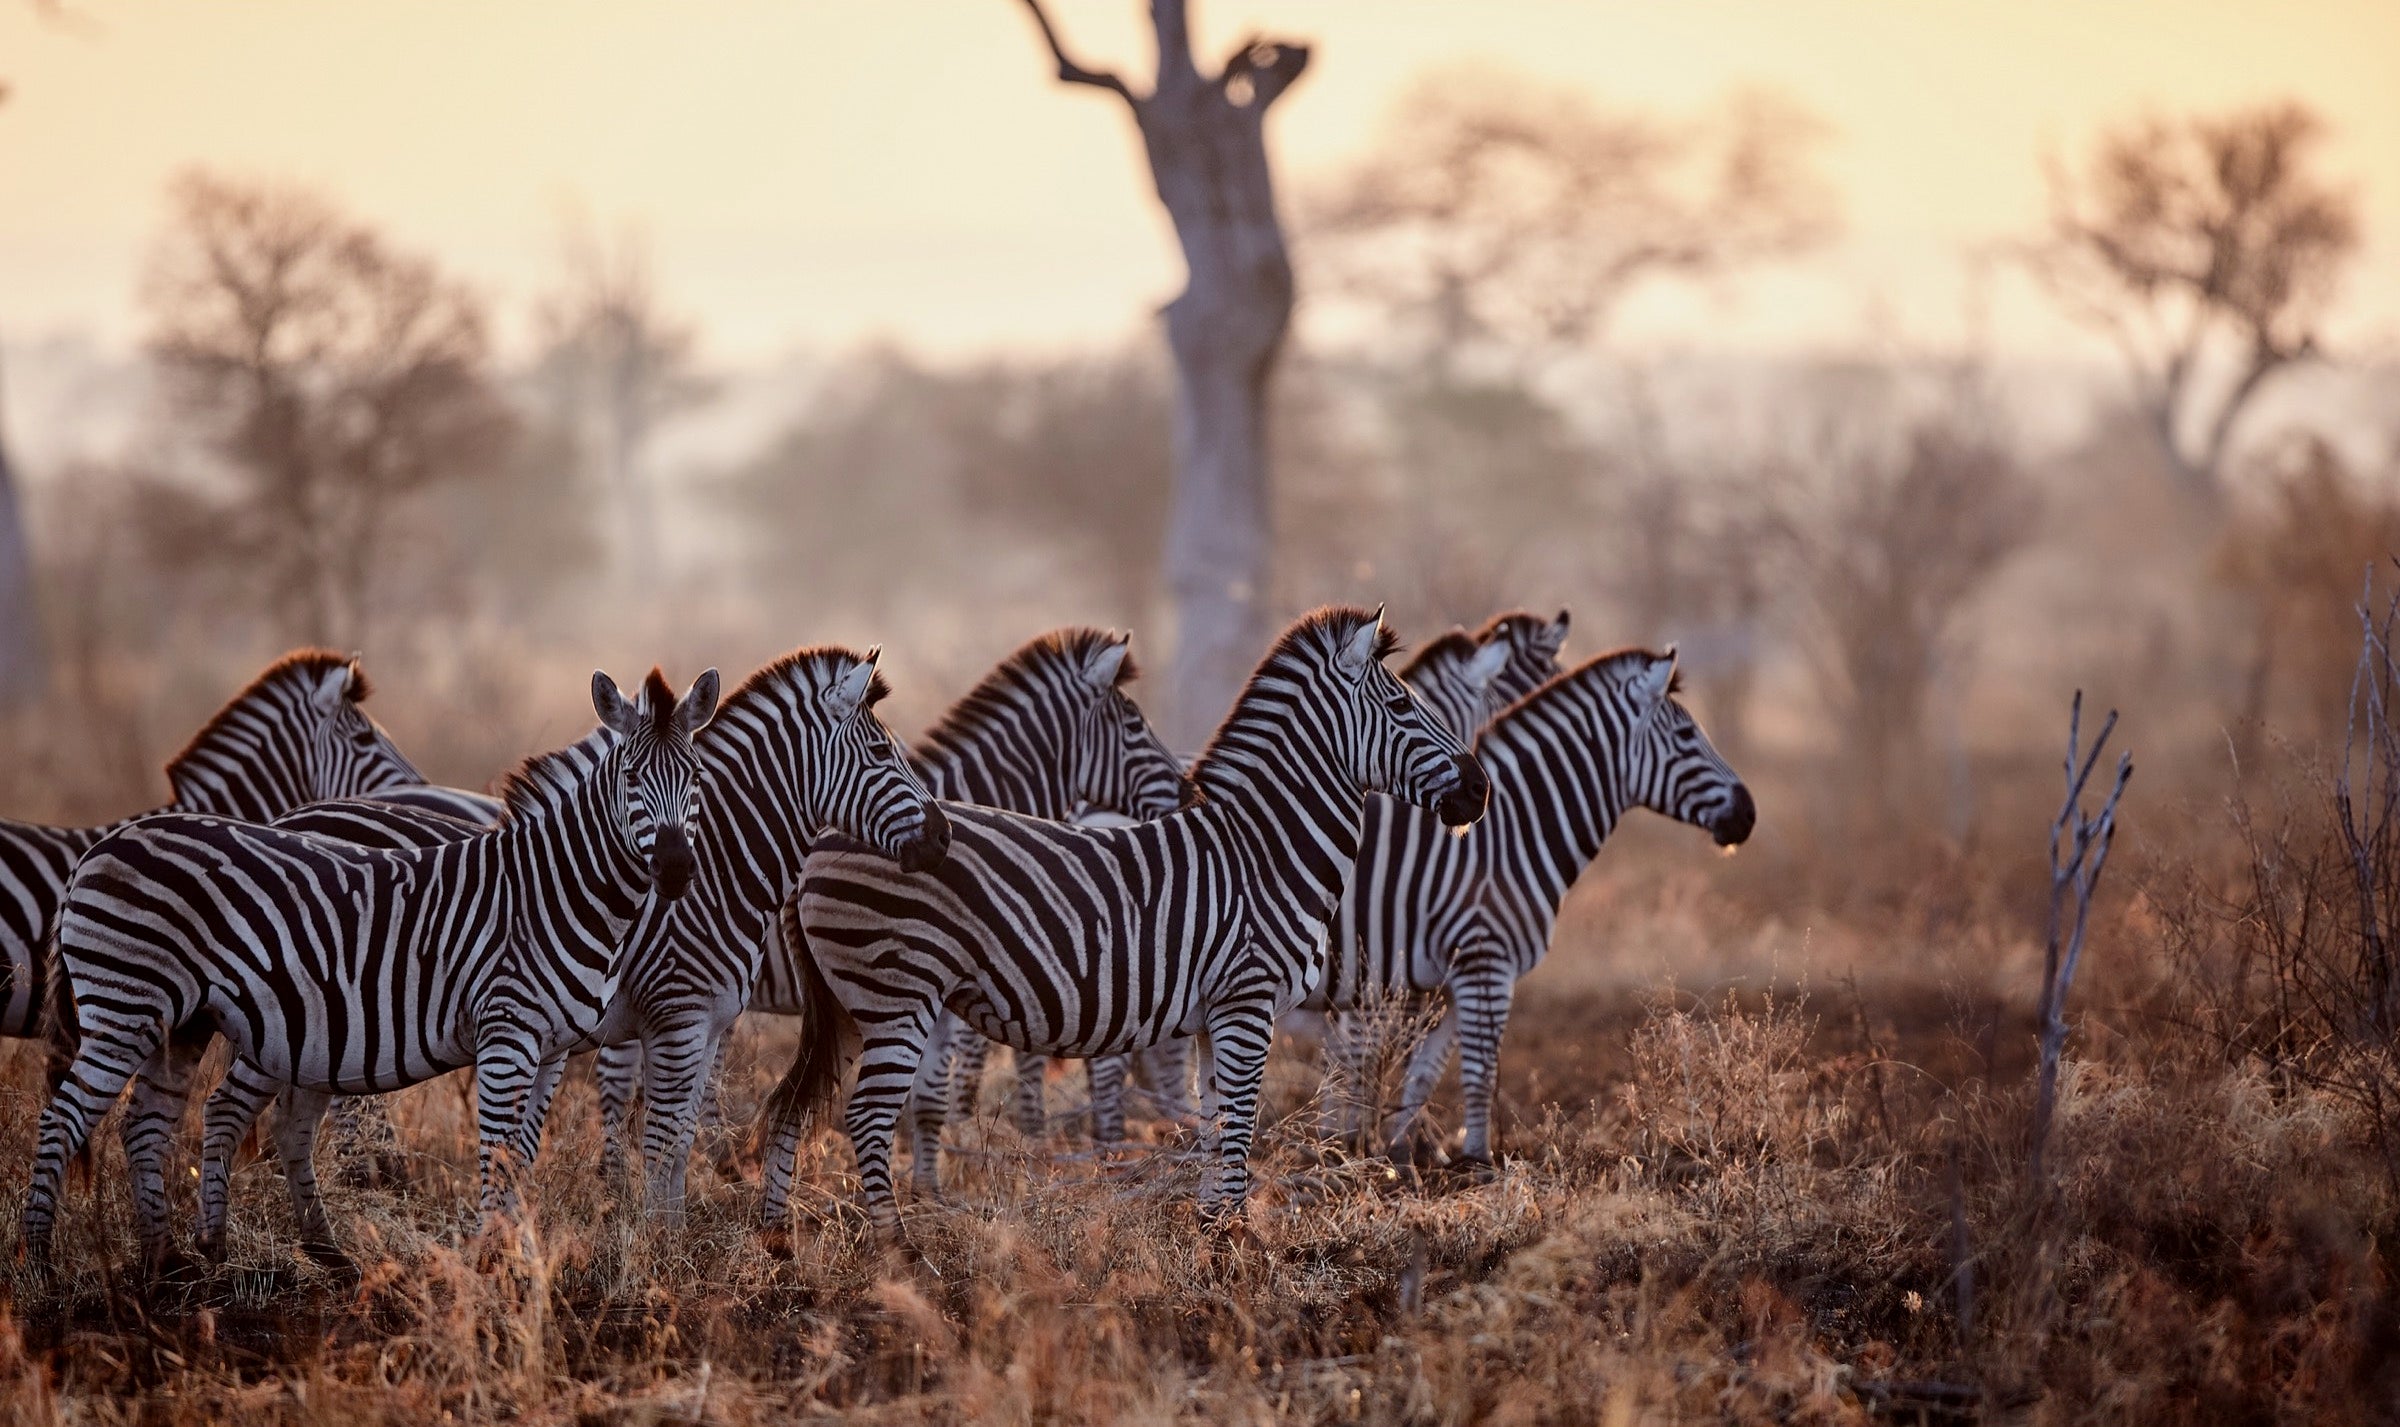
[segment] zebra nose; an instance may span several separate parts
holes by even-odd
[[[682,828],[671,826],[658,830],[652,860],[655,887],[660,897],[670,901],[680,898],[689,887],[696,865],[694,851]]]
[[[1716,820],[1711,830],[1714,842],[1721,847],[1731,847],[1743,843],[1751,834],[1755,827],[1756,815],[1755,803],[1746,785],[1736,783],[1730,805]]]
[[[1489,780],[1472,755],[1461,755],[1457,761],[1457,778],[1454,784],[1437,802],[1435,810],[1445,825],[1455,828],[1467,826],[1477,820],[1484,812],[1489,796]]]
[[[931,870],[943,861],[949,848],[951,833],[948,820],[937,803],[929,802],[925,804],[925,816],[916,836],[899,847],[897,859],[903,871],[912,874]]]

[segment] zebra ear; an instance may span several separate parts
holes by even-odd
[[[1363,678],[1374,659],[1374,653],[1382,628],[1382,608],[1379,604],[1373,620],[1363,624],[1342,646],[1337,657],[1338,666],[1344,674],[1353,679]]]
[[[327,670],[309,696],[310,704],[320,716],[330,718],[337,714],[346,700],[353,680],[357,676],[355,657],[349,662]]]
[[[1480,690],[1488,688],[1508,661],[1511,651],[1507,643],[1496,640],[1478,648],[1465,667],[1464,675],[1471,687]]]
[[[837,717],[846,718],[854,714],[863,706],[876,675],[876,662],[880,652],[879,647],[868,651],[865,657],[846,670],[827,692],[827,703]]]
[[[1104,644],[1090,656],[1084,670],[1084,676],[1095,691],[1103,693],[1114,688],[1129,652],[1130,635],[1117,634],[1112,631],[1111,642]]]
[[[712,667],[697,677],[677,706],[676,717],[685,737],[693,736],[710,722],[718,706],[719,688],[719,671]]]
[[[1662,702],[1672,690],[1675,681],[1676,659],[1674,648],[1670,645],[1663,654],[1652,658],[1635,678],[1634,687],[1646,704],[1654,706]]]
[[[1568,636],[1570,621],[1569,611],[1562,608],[1553,622],[1547,628],[1545,642],[1554,654],[1563,647]]]
[[[639,713],[622,694],[614,680],[603,671],[595,670],[592,679],[592,696],[596,713],[603,724],[622,736],[632,736],[640,724]]]

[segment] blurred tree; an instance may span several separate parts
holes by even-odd
[[[4,421],[0,421],[0,709],[17,708],[40,698],[48,686],[48,669],[36,589],[34,565],[15,475],[6,453]]]
[[[1375,149],[1321,192],[1307,209],[1311,259],[1322,261],[1331,291],[1365,305],[1412,338],[1422,359],[1443,373],[1472,352],[1520,357],[1581,346],[1598,337],[1627,295],[1656,277],[1710,277],[1748,260],[1793,252],[1830,230],[1833,201],[1807,163],[1821,124],[1792,105],[1761,94],[1742,95],[1704,123],[1676,128],[1637,116],[1601,112],[1578,93],[1551,88],[1520,74],[1488,71],[1428,76],[1406,93]]]
[[[2324,127],[2314,112],[2294,102],[2211,116],[2144,120],[2101,137],[2083,174],[2052,163],[2050,234],[2029,252],[2035,271],[2072,316],[2104,332],[2119,345],[2179,486],[2207,507],[2221,506],[2228,444],[2238,417],[2270,376],[2319,352],[2318,327],[2359,235],[2355,199],[2316,175],[2311,159]]]
[[[620,567],[630,570],[655,570],[659,556],[657,511],[645,458],[650,437],[658,421],[704,400],[714,388],[694,371],[695,328],[664,315],[653,287],[647,248],[635,233],[623,232],[612,246],[580,219],[569,224],[563,243],[563,285],[537,307],[536,326],[543,347],[537,373],[556,422],[574,434],[618,506]]]
[[[1187,264],[1187,285],[1164,309],[1167,338],[1178,371],[1172,445],[1175,480],[1166,543],[1166,575],[1176,626],[1167,704],[1159,721],[1169,737],[1191,745],[1221,717],[1266,644],[1271,546],[1266,392],[1294,307],[1293,275],[1275,202],[1263,131],[1266,114],[1310,62],[1306,46],[1252,38],[1240,43],[1213,76],[1203,75],[1192,57],[1185,0],[1150,0],[1157,69],[1150,93],[1140,96],[1117,74],[1085,68],[1069,58],[1038,0],[1025,0],[1056,63],[1059,81],[1108,89],[1126,102],[1142,135],[1158,194],[1172,221]]]
[[[1887,374],[1837,368],[1820,374],[1807,425],[1786,444],[1787,466],[1771,479],[1777,495],[1768,526],[1803,604],[1806,650],[1841,741],[1848,771],[1876,813],[1897,813],[1922,788],[1930,697],[1956,659],[1962,617],[1996,572],[2035,532],[2039,499],[1996,433],[1984,392],[1972,373],[1960,373],[1932,410],[1911,413]]]
[[[175,221],[151,264],[144,295],[152,320],[150,344],[172,410],[214,461],[198,478],[154,480],[143,502],[147,535],[163,561],[233,570],[257,581],[290,640],[337,645],[357,642],[369,615],[371,585],[394,540],[392,519],[404,498],[436,484],[490,476],[505,456],[514,424],[487,371],[483,310],[468,292],[307,191],[243,184],[198,172],[174,183]]]

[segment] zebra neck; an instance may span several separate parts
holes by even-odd
[[[1488,872],[1511,877],[1527,886],[1555,913],[1574,881],[1597,855],[1629,804],[1621,740],[1603,719],[1579,717],[1571,704],[1549,703],[1519,707],[1493,725],[1477,746],[1477,755],[1493,785],[1484,828],[1469,841],[1481,848]]]
[[[999,809],[1052,820],[1064,820],[1073,810],[1065,770],[1055,755],[1062,742],[1055,730],[1022,731],[1013,744],[994,737],[979,737],[969,746],[945,745],[921,748],[912,754],[911,763],[930,793],[938,799]]]
[[[539,809],[514,809],[496,833],[517,902],[517,915],[541,933],[550,951],[591,967],[610,962],[651,887],[652,872],[627,833],[613,759],[604,759],[567,788],[554,789]]]
[[[1367,795],[1321,739],[1310,739],[1295,717],[1257,718],[1253,727],[1241,727],[1243,715],[1237,711],[1197,773],[1204,790],[1203,812],[1234,841],[1253,881],[1266,895],[1260,908],[1289,907],[1316,921],[1328,920],[1351,875],[1361,842]]]
[[[808,822],[796,794],[802,775],[794,766],[800,755],[788,735],[748,720],[730,721],[722,714],[696,740],[702,788],[694,884],[686,899],[697,898],[723,922],[726,933],[741,944],[754,943],[795,879],[820,828]]]

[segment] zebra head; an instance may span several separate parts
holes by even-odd
[[[781,709],[793,747],[789,765],[796,784],[787,790],[805,828],[829,828],[872,845],[913,874],[939,865],[949,848],[949,825],[898,743],[873,709],[889,690],[877,669],[880,650],[871,647],[864,656],[824,647],[784,657],[761,675],[779,675],[785,686]]]
[[[1755,827],[1755,802],[1745,784],[1718,752],[1676,695],[1680,687],[1675,652],[1671,645],[1663,653],[1634,653],[1628,677],[1620,686],[1629,726],[1625,765],[1632,801],[1657,813],[1708,830],[1717,846],[1729,848],[1744,842]]]
[[[1494,615],[1475,635],[1481,646],[1506,648],[1508,654],[1492,681],[1494,713],[1524,697],[1560,672],[1558,659],[1568,634],[1570,619],[1568,611],[1561,609],[1554,620],[1521,610]]]
[[[591,682],[595,709],[603,724],[617,734],[616,763],[620,773],[625,827],[637,854],[648,862],[658,896],[674,901],[687,890],[696,866],[694,840],[701,805],[699,763],[693,747],[693,736],[709,722],[717,707],[719,676],[713,667],[699,676],[679,702],[657,667],[646,676],[636,700],[628,701],[607,673],[596,671]]]
[[[1144,820],[1167,815],[1188,804],[1194,791],[1175,755],[1166,747],[1124,687],[1139,675],[1130,651],[1130,634],[1087,630],[1080,665],[1073,678],[1085,704],[1071,735],[1070,768],[1073,796],[1090,807]]]
[[[1512,651],[1501,643],[1478,645],[1476,636],[1454,629],[1421,648],[1402,669],[1399,676],[1438,723],[1466,742],[1508,701],[1498,698],[1493,685]]]
[[[1410,690],[1382,661],[1396,648],[1396,637],[1383,625],[1380,607],[1369,616],[1363,611],[1330,619],[1335,680],[1347,696],[1354,772],[1363,787],[1433,810],[1448,827],[1464,827],[1482,815],[1489,792],[1488,779],[1457,734],[1430,715]]]
[[[371,690],[357,656],[302,649],[278,659],[216,713],[165,768],[177,802],[181,808],[264,822],[315,801],[374,794],[422,784],[425,780],[361,706]]]

